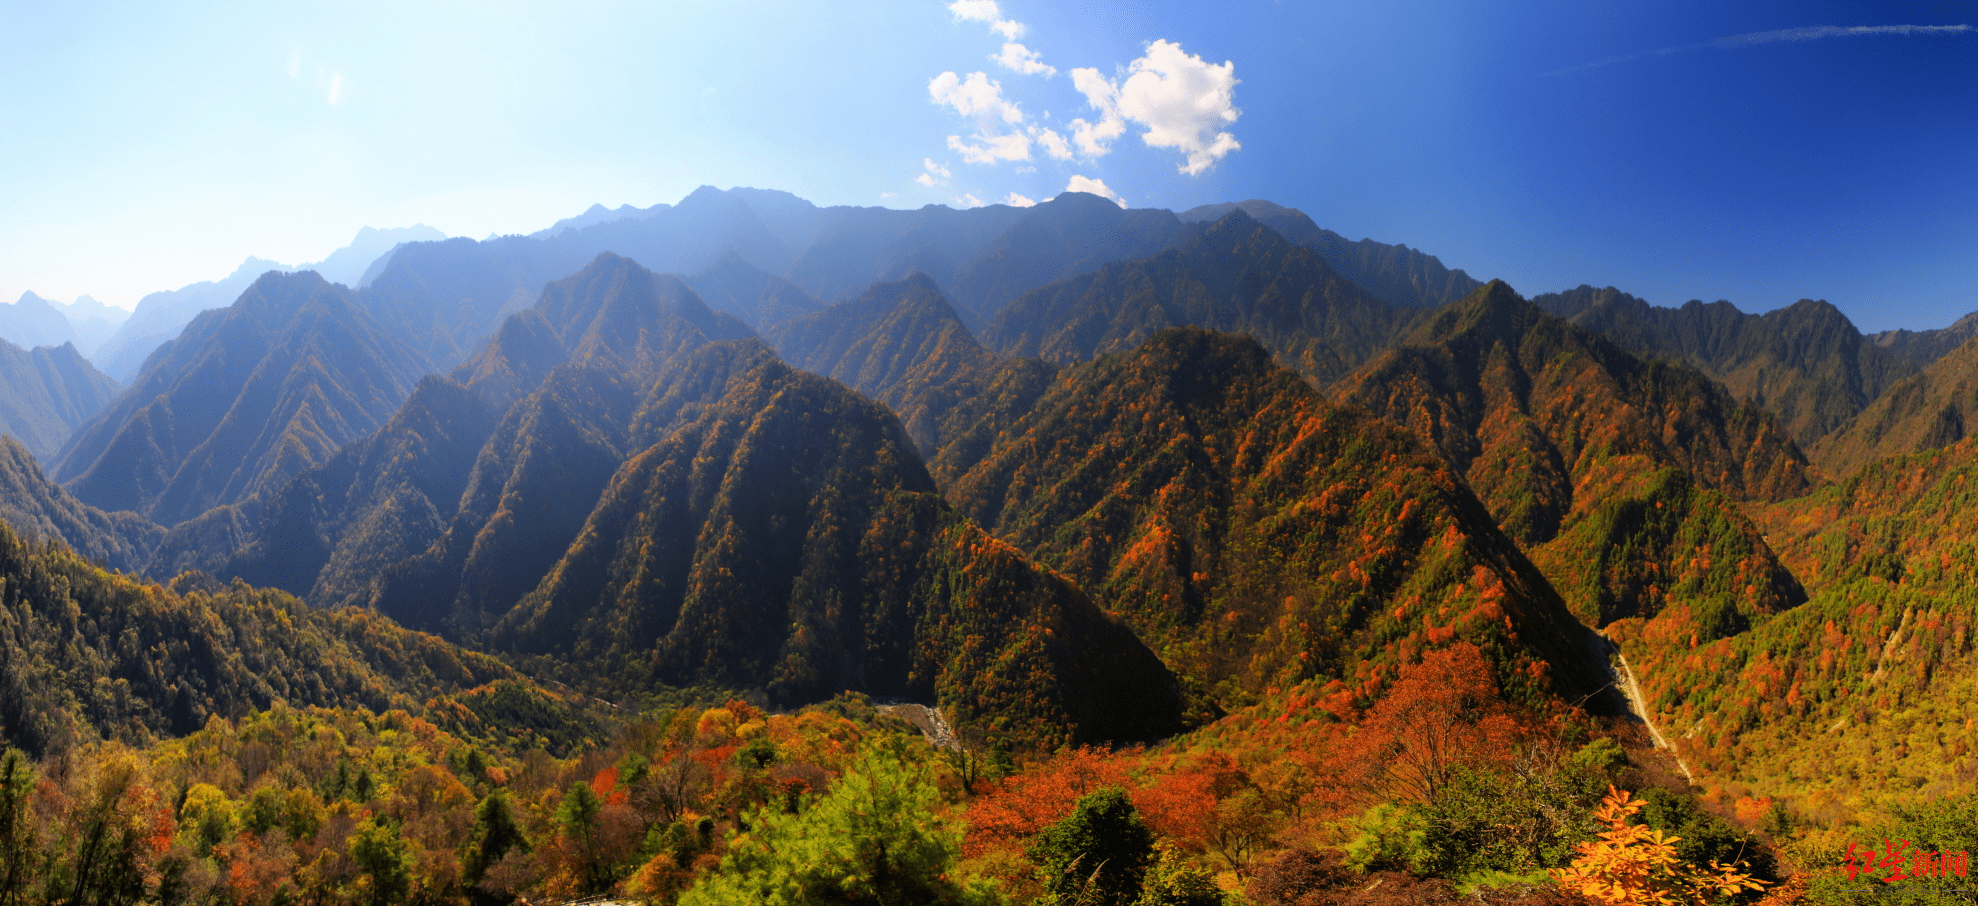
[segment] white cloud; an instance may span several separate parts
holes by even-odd
[[[1233,106],[1234,63],[1209,64],[1170,41],[1158,40],[1150,44],[1145,55],[1129,64],[1129,77],[1117,85],[1090,67],[1072,70],[1074,85],[1102,115],[1097,124],[1081,119],[1073,121],[1073,139],[1089,158],[1108,153],[1111,142],[1123,134],[1127,121],[1146,127],[1141,139],[1147,146],[1176,148],[1187,156],[1179,171],[1192,175],[1201,173],[1230,152],[1241,148],[1239,141],[1223,127],[1239,118],[1241,111]]]
[[[988,58],[1005,68],[1022,74],[1031,75],[1042,74],[1048,77],[1056,74],[1056,68],[1042,62],[1038,53],[1018,43],[1004,43],[1001,52]]]
[[[879,197],[882,199],[890,199],[894,197],[894,193],[890,192],[882,192]]]
[[[996,0],[954,0],[947,7],[957,20],[966,21],[981,21],[990,23],[991,29],[1000,33],[1009,41],[1014,41],[1023,34],[1025,27],[1021,22],[1003,18]]]
[[[934,102],[954,109],[957,113],[975,120],[980,128],[987,129],[998,119],[1006,123],[1020,123],[1024,119],[1018,106],[1002,97],[1000,84],[990,79],[982,72],[972,73],[964,78],[949,70],[930,80],[928,88],[930,96]]]
[[[1102,180],[1091,178],[1081,175],[1073,175],[1070,179],[1065,191],[1070,192],[1083,192],[1097,195],[1111,200],[1122,208],[1127,207],[1126,202],[1118,195],[1104,184]]]
[[[985,73],[975,72],[963,79],[952,72],[944,72],[929,82],[929,94],[934,101],[974,120],[977,128],[970,140],[964,141],[960,135],[948,136],[947,146],[961,155],[965,163],[976,164],[1029,160],[1031,140],[1023,131],[999,132],[1001,124],[1021,124],[1024,117],[1017,105],[1002,98],[1000,84],[988,78]]]
[[[977,132],[973,137],[973,142],[964,142],[959,135],[948,136],[947,146],[962,155],[964,162],[974,164],[987,164],[1002,161],[1030,160],[1030,138],[1022,132],[995,134]]]
[[[1012,191],[1008,196],[1005,203],[1011,206],[1018,207],[1030,207],[1036,204],[1034,200]]]
[[[343,87],[343,77],[341,73],[332,74],[327,94],[328,104],[333,107],[339,106]]]
[[[964,208],[971,208],[982,207],[985,203],[970,193],[965,193],[959,198],[955,199],[956,203]]]
[[[958,20],[969,21],[994,21],[1002,17],[997,0],[955,0],[948,5],[949,10]]]
[[[926,187],[944,184],[951,178],[951,170],[935,162],[930,158],[924,158],[924,172],[917,177],[915,181]]]
[[[1118,108],[1118,88],[1094,68],[1078,68],[1071,71],[1074,87],[1086,96],[1089,105],[1102,113],[1100,121],[1094,124],[1082,118],[1072,120],[1073,138],[1082,154],[1089,158],[1101,157],[1110,151],[1110,143],[1125,133],[1125,122]]]
[[[1033,126],[1030,129],[1030,134],[1049,156],[1058,160],[1070,160],[1073,156],[1070,145],[1061,134],[1049,128]]]

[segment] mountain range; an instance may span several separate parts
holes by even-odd
[[[958,785],[984,752],[1047,754],[1067,746],[1168,741],[1165,772],[1233,739],[1257,748],[1199,779],[1219,802],[1370,822],[1368,765],[1418,763],[1396,713],[1421,705],[1423,671],[1460,671],[1466,702],[1423,726],[1479,734],[1456,761],[1518,735],[1525,782],[1571,765],[1698,796],[1729,816],[1761,809],[1773,838],[1824,847],[1846,806],[1904,815],[1919,795],[1968,795],[1976,738],[1954,703],[1971,687],[1969,519],[1978,356],[1967,320],[1940,331],[1863,336],[1833,305],[1811,299],[1756,316],[1723,302],[1660,309],[1610,286],[1526,297],[1404,246],[1343,239],[1295,210],[1256,200],[1168,213],[1072,192],[1028,208],[821,208],[782,192],[701,188],[676,205],[592,210],[533,235],[472,240],[373,230],[314,270],[266,269],[148,299],[104,348],[124,357],[189,306],[213,303],[154,346],[122,388],[69,345],[0,349],[0,641],[0,740],[42,755],[109,738],[140,746],[276,707],[389,710],[519,738],[551,726],[560,752],[578,752],[616,714],[691,696],[728,714],[626,731],[715,750],[723,720],[771,766],[793,740],[735,715],[851,706],[845,695],[939,707],[958,739]],[[618,756],[582,768],[601,798],[646,765]],[[1147,786],[1138,806],[1172,840],[1184,812]],[[1475,758],[1428,786],[1498,777]],[[1325,778],[1337,791],[1293,791],[1295,777]]]

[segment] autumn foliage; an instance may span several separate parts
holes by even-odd
[[[1561,886],[1615,906],[1704,906],[1741,892],[1761,890],[1764,884],[1744,872],[1742,864],[1726,866],[1713,861],[1707,870],[1681,862],[1676,853],[1677,838],[1664,836],[1662,832],[1631,821],[1647,804],[1612,786],[1594,817],[1605,826],[1597,840],[1582,843],[1572,865],[1551,872]]]

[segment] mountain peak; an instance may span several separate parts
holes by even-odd
[[[684,208],[695,205],[706,206],[714,206],[719,205],[726,206],[740,203],[740,200],[721,190],[711,185],[703,184],[690,193],[679,202],[679,207]]]

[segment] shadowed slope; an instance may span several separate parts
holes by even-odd
[[[114,570],[134,571],[142,566],[164,530],[129,512],[108,513],[78,501],[46,477],[29,451],[12,437],[0,436],[0,519],[24,537],[54,538],[73,550]]]
[[[765,358],[729,379],[719,401],[621,467],[565,558],[494,632],[495,643],[670,684],[706,683],[765,689],[779,703],[811,702],[848,689],[936,701],[996,735],[1034,742],[1144,737],[1173,728],[1178,708],[1166,670],[1127,630],[1106,619],[1076,588],[987,537],[940,502],[892,413],[836,384]]]
[[[462,499],[470,485],[483,491],[468,514],[471,538],[499,510],[485,492],[504,483],[473,471],[486,445],[505,450],[488,469],[518,467],[518,448],[551,450],[542,464],[599,472],[590,482],[563,473],[558,494],[583,486],[576,501],[543,501],[544,506],[569,505],[576,515],[547,525],[578,521],[625,451],[611,438],[595,456],[596,437],[620,438],[628,425],[637,388],[676,355],[721,336],[750,334],[745,324],[708,310],[678,279],[653,274],[628,259],[604,254],[583,270],[548,286],[536,307],[513,314],[481,354],[456,371],[455,380],[428,376],[384,428],[286,485],[232,508],[215,509],[179,527],[165,541],[150,571],[164,577],[190,567],[282,588],[324,605],[373,601],[373,582],[393,566],[425,552],[461,517]],[[522,402],[560,366],[591,377],[570,377],[552,394],[549,414]],[[387,613],[421,627],[438,626],[433,615],[416,614],[395,603]],[[614,397],[605,415],[571,413],[588,409],[599,395]],[[450,601],[426,602],[437,613],[447,612]],[[561,545],[535,554],[552,562]],[[531,412],[503,420],[517,406]],[[500,424],[511,433],[493,441]]]

